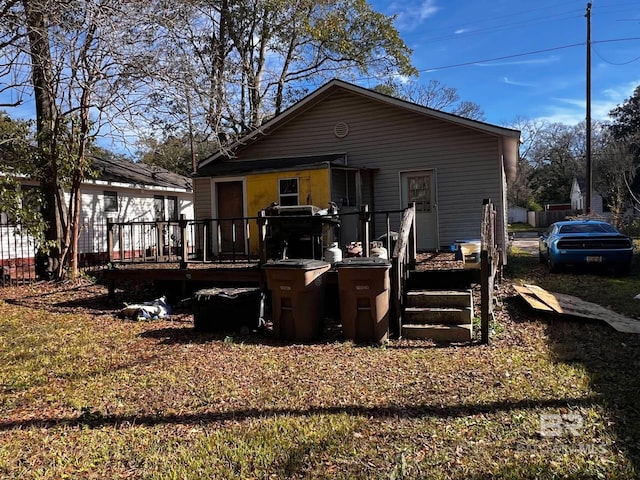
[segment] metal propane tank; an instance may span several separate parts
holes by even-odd
[[[378,257],[384,259],[388,259],[388,254],[387,250],[384,246],[383,248],[383,243],[379,241],[373,241],[370,245],[371,249],[370,252],[370,256],[373,257]]]
[[[325,261],[332,264],[342,261],[342,250],[338,247],[338,242],[334,242],[329,245],[329,247],[325,249],[324,254]]]

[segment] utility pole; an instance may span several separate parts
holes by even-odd
[[[587,21],[586,60],[586,143],[586,199],[585,212],[588,216],[592,211],[592,169],[591,146],[591,11],[592,3],[587,3],[586,17]]]

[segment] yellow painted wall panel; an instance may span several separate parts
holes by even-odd
[[[298,178],[298,185],[299,203],[313,205],[322,208],[326,208],[331,200],[329,168],[320,169],[272,172],[251,174],[246,176],[247,215],[251,217],[257,216],[258,212],[279,199],[279,179]],[[256,222],[251,222],[250,231],[250,246],[252,255],[258,253],[258,235]]]

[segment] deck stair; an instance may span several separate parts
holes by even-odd
[[[407,292],[402,325],[402,337],[413,339],[431,339],[438,342],[470,342],[473,336],[473,295],[471,290],[438,290],[416,289]]]

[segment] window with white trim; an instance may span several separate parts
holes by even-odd
[[[113,213],[118,214],[118,196],[116,191],[103,191],[104,211],[106,213]]]
[[[154,195],[153,204],[154,216],[156,221],[165,221],[165,200],[164,196]]]
[[[179,216],[178,200],[177,196],[167,196],[167,208],[168,220],[173,221],[177,221]]]
[[[289,178],[285,179],[279,179],[279,204],[282,206],[290,206],[299,204],[299,185],[298,178]]]

